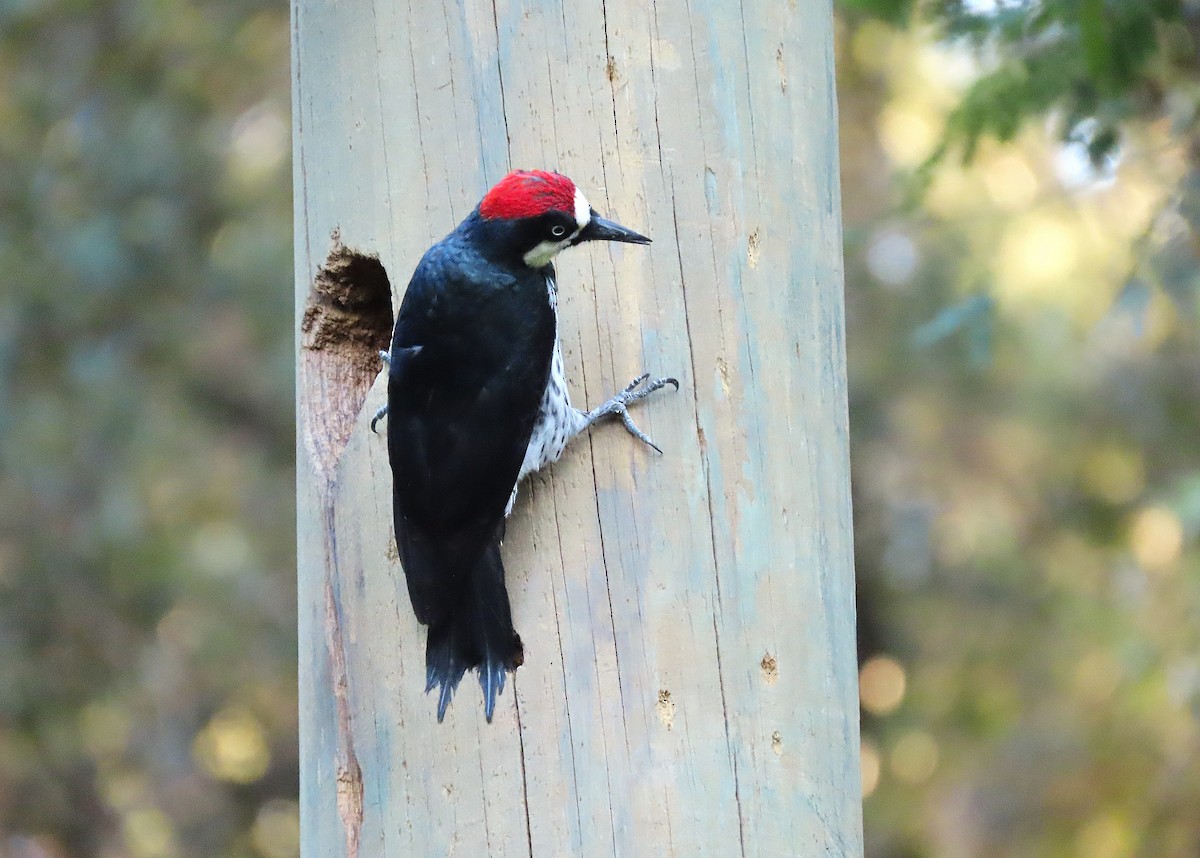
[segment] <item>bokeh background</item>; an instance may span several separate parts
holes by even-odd
[[[867,854],[873,858],[1023,856],[1196,858],[1200,853],[1200,266],[1200,2],[1189,0],[839,0],[837,21],[860,644]],[[0,0],[0,854],[3,858],[295,856],[297,821],[288,9],[276,0]]]

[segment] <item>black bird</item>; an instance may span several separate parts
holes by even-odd
[[[501,180],[457,228],[423,255],[404,295],[389,352],[382,353],[389,370],[387,403],[372,422],[387,414],[396,543],[416,618],[427,627],[427,691],[439,687],[437,714],[439,723],[464,672],[477,667],[489,723],[507,674],[523,662],[523,645],[513,626],[499,550],[520,478],[559,458],[570,439],[605,415],[620,415],[628,432],[658,450],[651,440],[634,425],[625,407],[676,380],[642,375],[616,396],[588,413],[570,405],[557,333],[557,289],[551,260],[561,250],[586,241],[603,240],[647,245],[651,239],[599,216],[568,177],[544,171],[514,171]]]

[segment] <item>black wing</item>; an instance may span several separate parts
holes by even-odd
[[[426,625],[442,621],[483,552],[500,537],[506,503],[516,482],[549,372],[555,332],[554,313],[548,302],[544,276],[533,272],[500,272],[469,251],[447,243],[431,249],[417,269],[405,295],[394,331],[388,389],[388,449],[393,473],[396,540],[415,614]]]

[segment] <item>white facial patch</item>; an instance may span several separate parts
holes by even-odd
[[[539,269],[546,265],[563,249],[569,244],[570,236],[560,241],[544,240],[523,255],[523,262],[532,268]]]
[[[580,190],[575,188],[574,213],[576,222],[578,226],[576,230],[559,241],[544,240],[523,255],[523,261],[532,268],[539,269],[548,264],[557,254],[571,243],[587,225],[591,218],[591,209],[590,205]]]

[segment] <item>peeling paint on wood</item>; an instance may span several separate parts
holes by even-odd
[[[476,682],[465,680],[441,726],[424,691],[423,634],[411,613],[392,541],[386,444],[367,427],[384,394],[382,376],[351,396],[300,368],[298,470],[302,840],[304,855],[862,855],[856,683],[831,12],[828,0],[737,5],[715,0],[607,0],[603,3],[368,1],[352,8],[331,0],[293,0],[297,351],[305,344],[299,326],[335,227],[347,248],[378,259],[398,299],[421,252],[455,225],[510,167],[559,169],[580,183],[599,210],[656,239],[650,248],[603,247],[574,250],[558,266],[564,359],[576,402],[593,406],[642,370],[679,376],[683,391],[640,406],[637,421],[667,452],[658,457],[615,427],[598,427],[522,491],[504,546],[514,618],[528,655],[486,725]],[[313,429],[334,442],[312,444]]]

